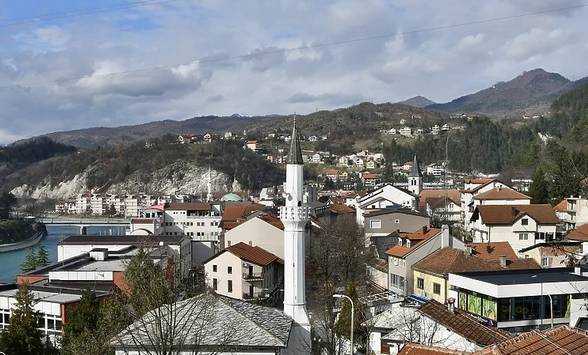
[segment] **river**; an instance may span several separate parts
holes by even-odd
[[[79,234],[79,227],[60,227],[47,225],[47,236],[34,246],[28,248],[15,251],[0,253],[0,283],[7,283],[14,282],[17,274],[20,272],[20,266],[24,261],[29,251],[36,251],[40,246],[44,246],[48,251],[50,262],[57,261],[57,244],[63,239],[69,236]],[[122,235],[126,232],[124,227],[113,227],[106,226],[102,227],[87,227],[87,234],[92,235]]]

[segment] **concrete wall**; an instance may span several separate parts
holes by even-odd
[[[446,280],[442,277],[414,270],[413,280],[414,284],[413,283],[414,294],[436,300],[441,303],[445,303],[447,296],[447,285]],[[421,277],[424,281],[424,289],[419,289],[417,286],[417,279]],[[434,283],[440,284],[440,294],[434,294]]]
[[[224,252],[205,264],[205,271],[207,286],[213,289],[213,279],[217,279],[217,288],[216,293],[222,295],[234,298],[242,299],[243,293],[243,282],[242,278],[243,274],[242,261],[236,256],[229,252]],[[228,292],[228,281],[232,280],[232,292]],[[217,265],[217,272],[213,271],[213,265]],[[232,273],[228,274],[228,267],[232,267]]]

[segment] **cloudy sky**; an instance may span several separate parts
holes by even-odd
[[[47,132],[98,126],[114,126],[166,119],[183,119],[198,115],[302,113],[351,105],[362,101],[393,102],[421,94],[439,103],[484,88],[498,81],[510,79],[523,71],[539,67],[576,79],[587,76],[588,40],[588,2],[560,0],[437,0],[395,0],[322,1],[288,0],[251,1],[193,0],[51,0],[0,0],[0,144]],[[549,9],[562,10],[538,14]]]

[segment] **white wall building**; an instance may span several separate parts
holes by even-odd
[[[356,212],[356,220],[359,225],[363,225],[364,221],[364,214],[371,209],[380,209],[397,205],[413,209],[417,208],[417,197],[409,191],[399,187],[394,186],[390,184],[385,185],[372,191],[366,195],[357,197],[355,202]]]

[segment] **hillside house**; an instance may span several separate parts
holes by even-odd
[[[356,211],[356,220],[359,225],[363,225],[364,218],[364,214],[371,211],[369,210],[381,209],[398,205],[406,208],[413,209],[417,209],[417,197],[406,189],[395,186],[391,184],[387,184],[369,192],[365,195],[360,197],[358,196],[355,203]]]
[[[364,230],[367,238],[375,236],[385,236],[395,232],[400,232],[404,233],[415,232],[430,225],[430,218],[426,215],[414,210],[406,208],[397,205],[385,208],[377,209],[371,209],[364,214]]]

